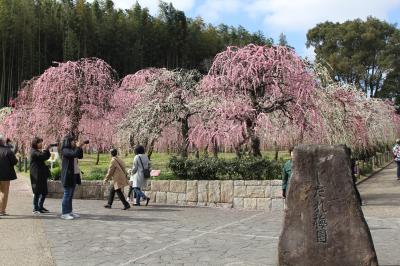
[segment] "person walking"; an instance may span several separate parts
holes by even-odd
[[[34,195],[33,200],[33,213],[36,214],[46,213],[50,212],[44,207],[44,202],[48,193],[47,181],[51,174],[49,168],[45,163],[51,156],[50,151],[49,153],[50,146],[43,150],[43,139],[36,137],[32,140],[31,146],[30,163],[30,177],[32,189]]]
[[[17,179],[17,176],[14,167],[18,161],[13,151],[8,147],[6,145],[4,136],[0,134],[0,216],[4,216],[7,215],[6,210],[8,200],[10,181]]]
[[[396,142],[395,147],[394,145],[392,152],[393,150],[394,159],[397,165],[397,180],[400,180],[400,139],[397,139]]]
[[[73,135],[69,135],[64,138],[61,149],[62,161],[61,182],[64,188],[64,192],[62,202],[62,213],[61,218],[67,220],[72,220],[81,216],[73,212],[73,208],[72,203],[74,193],[76,186],[81,184],[80,170],[78,160],[83,158],[83,152],[82,147],[89,142],[79,143]]]
[[[118,153],[117,149],[112,149],[110,152],[112,157],[108,171],[103,183],[106,184],[112,179],[112,184],[109,191],[108,203],[103,207],[107,208],[111,208],[113,203],[114,198],[116,193],[124,206],[122,210],[126,210],[130,208],[129,204],[126,200],[122,191],[124,187],[128,186],[128,176],[126,170],[125,164],[122,160],[117,157]]]
[[[134,191],[136,196],[136,202],[135,206],[140,206],[140,202],[141,198],[146,201],[146,207],[151,199],[145,195],[141,189],[147,185],[147,180],[150,176],[150,162],[149,158],[145,154],[145,150],[143,146],[139,145],[134,149],[135,155],[133,162],[132,173],[130,180]]]
[[[289,153],[291,157],[291,159],[286,162],[283,166],[282,171],[282,197],[285,198],[286,198],[290,180],[292,173],[292,165],[293,153],[293,149],[289,149]]]

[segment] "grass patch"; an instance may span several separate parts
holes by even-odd
[[[91,172],[95,174],[96,178],[100,178],[100,173],[104,173],[104,177],[108,168],[111,158],[110,154],[100,154],[99,159],[99,164],[96,166],[97,154],[84,154],[83,160],[78,161],[82,172],[84,172],[83,179],[88,180],[99,180],[91,176]],[[175,178],[172,172],[168,167],[169,160],[175,154],[161,153],[153,153],[151,157],[151,165],[153,169],[161,170],[161,173],[159,177],[153,177],[153,179],[160,180],[171,180],[175,179]],[[123,159],[128,169],[132,167],[134,155],[132,154],[126,155],[120,155],[119,158]],[[227,160],[236,158],[236,153],[219,153],[218,157],[222,159],[227,159]],[[279,160],[287,160],[291,157],[287,151],[279,151],[278,156]],[[262,153],[263,157],[273,160],[275,155],[275,151],[264,151]],[[195,158],[194,154],[190,154],[189,158]]]
[[[102,180],[105,176],[111,160],[111,156],[108,152],[107,154],[100,154],[99,159],[98,165],[96,165],[97,158],[97,154],[84,154],[83,159],[79,160],[79,165],[82,172],[82,179],[87,180]],[[160,153],[153,153],[151,159],[152,170],[153,169],[161,170],[161,174],[157,177],[153,177],[153,179],[158,180],[171,180],[176,179],[172,172],[168,167],[168,164],[171,157],[176,154]],[[118,156],[125,162],[127,169],[132,168],[134,155],[132,154]],[[218,156],[219,158],[228,160],[236,158],[236,153],[219,153]],[[263,157],[267,158],[270,160],[274,159],[275,153],[274,151],[264,151],[262,153]],[[291,156],[285,151],[279,151],[279,160],[288,160]],[[190,158],[195,158],[194,154],[190,154]],[[28,166],[28,172],[25,174],[29,175],[29,163]],[[15,170],[18,172],[17,165]],[[203,153],[200,157],[204,157]],[[209,154],[210,158],[213,155]],[[56,172],[59,170],[54,169]],[[55,173],[58,175],[59,173]]]

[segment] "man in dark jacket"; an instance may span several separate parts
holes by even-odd
[[[5,141],[4,136],[0,134],[0,170],[1,168],[0,175],[0,216],[6,215],[6,210],[8,199],[10,181],[17,179],[16,173],[14,167],[18,161],[11,149],[5,146]]]
[[[88,143],[81,143],[77,142],[74,136],[66,136],[63,141],[61,155],[62,153],[62,164],[61,181],[64,188],[64,193],[62,203],[62,213],[61,218],[67,220],[72,220],[75,218],[79,218],[79,215],[73,212],[72,201],[76,185],[82,184],[81,183],[80,171],[79,167],[78,160],[83,158],[83,151],[81,147]]]

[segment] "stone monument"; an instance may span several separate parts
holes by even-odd
[[[284,225],[279,239],[278,266],[378,266],[376,254],[370,232],[357,198],[351,174],[350,151],[346,146],[312,145],[301,145],[294,150],[292,174],[287,195],[287,208],[285,212]]]

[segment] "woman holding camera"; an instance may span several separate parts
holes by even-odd
[[[45,149],[43,149],[43,139],[36,137],[31,141],[30,166],[30,177],[32,189],[34,195],[33,202],[33,213],[36,214],[46,213],[50,212],[44,207],[44,202],[48,193],[47,180],[51,175],[50,171],[48,167],[45,163],[50,157],[49,146]]]
[[[62,162],[61,181],[64,188],[64,193],[62,201],[62,213],[61,218],[67,220],[72,220],[81,216],[73,212],[72,202],[74,193],[76,186],[81,184],[80,170],[78,160],[83,158],[83,152],[82,147],[90,142],[86,141],[82,144],[79,143],[74,136],[70,135],[65,137],[62,146],[61,154],[62,156]]]

